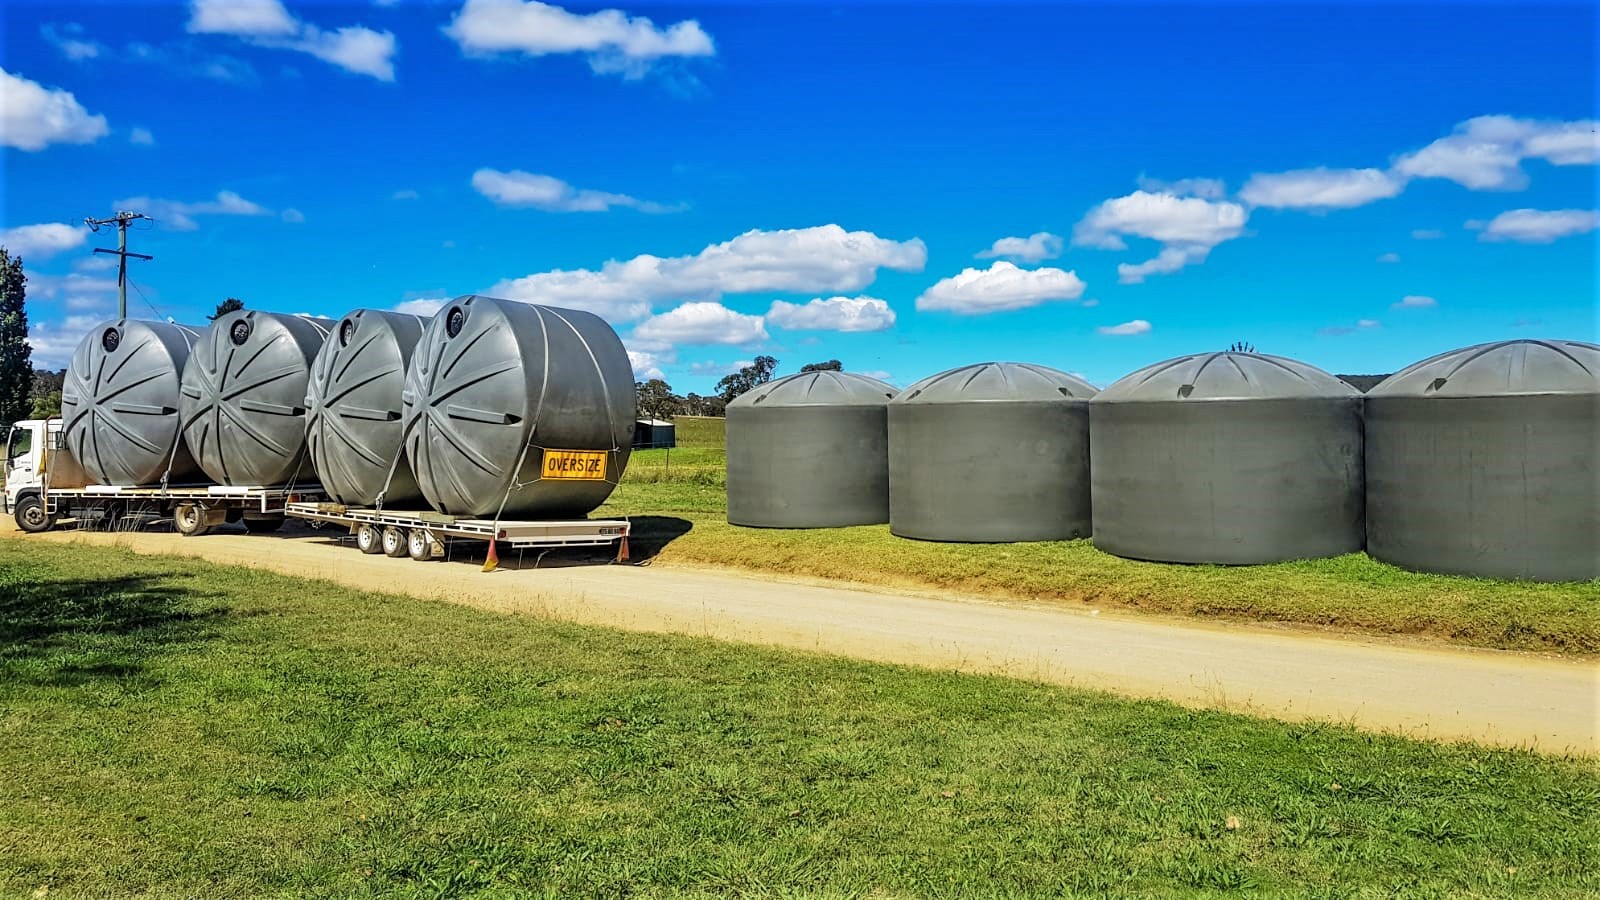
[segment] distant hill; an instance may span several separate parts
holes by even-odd
[[[1386,375],[1377,375],[1341,374],[1336,377],[1364,393],[1369,391],[1390,376]]]

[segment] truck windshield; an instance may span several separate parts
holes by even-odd
[[[15,463],[25,462],[31,449],[31,430],[20,426],[13,426],[10,430],[7,452],[7,460]]]

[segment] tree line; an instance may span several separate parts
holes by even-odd
[[[637,413],[640,418],[671,419],[678,415],[719,417],[724,415],[727,404],[743,394],[771,380],[780,363],[772,356],[761,355],[749,364],[722,378],[716,385],[714,394],[706,396],[691,392],[686,395],[677,395],[665,380],[660,378],[636,381]],[[798,372],[827,371],[842,371],[842,364],[837,358],[803,365]]]

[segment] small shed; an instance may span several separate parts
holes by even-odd
[[[635,425],[633,443],[633,449],[658,449],[675,447],[675,424],[669,421],[657,419],[637,419]]]

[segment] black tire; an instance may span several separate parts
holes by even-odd
[[[382,550],[386,556],[393,558],[402,558],[408,555],[407,539],[405,530],[392,526],[388,526],[383,529],[381,537]]]
[[[242,521],[247,533],[272,533],[281,529],[285,521],[284,517],[257,518],[244,517]]]
[[[54,524],[54,517],[46,512],[43,501],[40,497],[31,495],[20,499],[17,503],[14,513],[16,524],[23,532],[38,533],[50,530]]]
[[[378,554],[383,552],[381,533],[380,529],[368,523],[362,523],[357,526],[355,537],[357,547],[363,554]]]
[[[206,534],[210,529],[205,520],[205,511],[197,504],[184,503],[179,505],[174,509],[172,518],[175,530],[183,536],[197,536]]]
[[[425,529],[411,529],[407,535],[407,552],[411,559],[423,562],[428,561],[434,557],[433,539]]]

